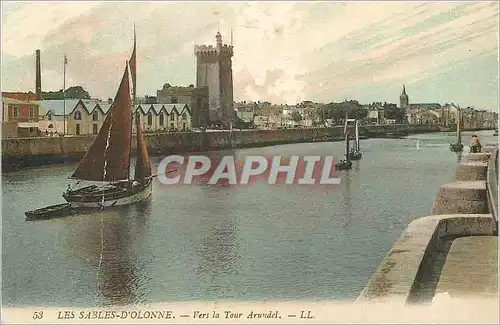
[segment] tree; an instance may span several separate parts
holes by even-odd
[[[396,123],[402,123],[406,121],[406,110],[403,108],[399,107],[395,104],[389,103],[384,103],[383,108],[384,106],[384,115],[386,119],[394,119]]]
[[[63,96],[63,90],[56,91],[42,92],[42,99],[47,100],[60,100],[64,99],[64,97],[67,99],[90,99],[91,97],[89,93],[81,86],[74,86],[67,88]]]
[[[303,118],[302,117],[301,113],[298,111],[293,111],[291,115],[292,120],[297,123],[301,121],[302,121]]]

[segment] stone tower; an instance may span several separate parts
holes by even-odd
[[[403,108],[407,108],[409,104],[409,98],[407,94],[406,95],[405,85],[403,85],[402,95],[401,93],[400,98],[400,107]]]
[[[195,45],[194,52],[197,58],[196,87],[208,87],[209,97],[209,108],[210,112],[209,117],[210,122],[222,122],[228,127],[234,118],[233,97],[232,59],[233,55],[233,45],[222,44],[222,37],[219,31],[216,35],[216,46],[208,45]]]

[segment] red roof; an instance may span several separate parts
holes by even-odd
[[[37,100],[37,98],[36,94],[30,91],[31,92],[24,93],[26,92],[2,92],[2,97],[5,97],[18,100],[25,101],[33,101]]]

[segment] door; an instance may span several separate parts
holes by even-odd
[[[80,135],[80,124],[76,124],[76,135]]]

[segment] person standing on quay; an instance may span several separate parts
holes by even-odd
[[[481,147],[482,147],[478,138],[477,135],[473,135],[471,140],[470,143],[470,152],[473,153],[480,153],[481,151]]]

